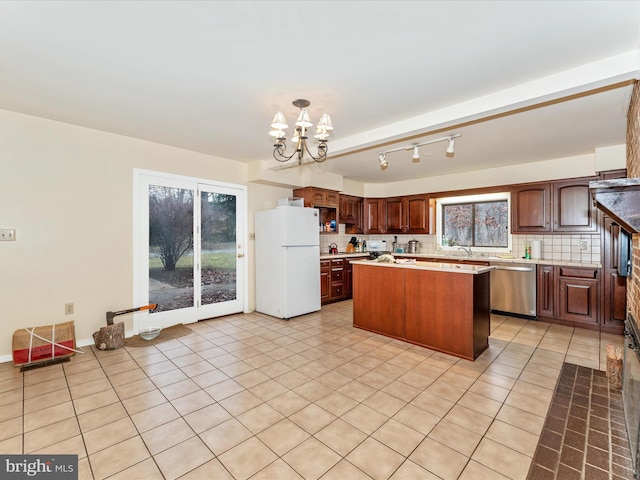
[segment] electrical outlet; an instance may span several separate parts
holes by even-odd
[[[74,303],[66,303],[64,309],[65,307],[65,315],[75,314],[74,313]]]
[[[0,241],[15,241],[15,229],[0,229]]]
[[[584,240],[579,242],[579,249],[583,251],[588,249],[588,242]]]

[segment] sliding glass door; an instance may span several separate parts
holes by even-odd
[[[136,171],[135,237],[136,263],[134,274],[134,296],[137,305],[158,304],[157,309],[149,314],[135,314],[134,330],[150,327],[163,327],[183,323],[191,323],[199,320],[243,311],[245,302],[244,225],[245,188],[212,183],[190,178]]]

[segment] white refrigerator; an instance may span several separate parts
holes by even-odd
[[[255,217],[256,311],[285,319],[321,310],[320,291],[319,211],[317,209],[289,206],[279,206],[274,209],[256,212]]]

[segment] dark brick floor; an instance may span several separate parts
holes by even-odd
[[[633,480],[631,457],[625,425],[621,391],[616,389],[610,389],[605,372],[571,364],[564,363],[533,460],[528,475],[528,480],[554,480]]]

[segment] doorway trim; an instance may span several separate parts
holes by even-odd
[[[198,185],[206,185],[214,188],[218,187],[236,189],[242,196],[242,218],[239,224],[242,228],[242,236],[235,239],[244,245],[244,256],[242,264],[243,273],[242,286],[242,305],[243,313],[249,313],[248,290],[248,258],[247,254],[248,234],[247,187],[242,185],[216,181],[209,179],[179,175],[151,170],[134,168],[133,175],[133,278],[132,304],[136,305],[144,296],[148,297],[148,279],[147,288],[143,293],[143,285],[141,263],[149,260],[142,258],[143,249],[141,243],[146,237],[141,229],[148,223],[144,221],[141,203],[141,184],[144,177],[154,177],[171,181],[188,183],[193,185],[194,192],[198,192]],[[136,335],[145,324],[144,320],[149,316],[148,310],[133,314],[133,331],[127,331],[126,336]],[[192,322],[204,319],[196,318]]]

